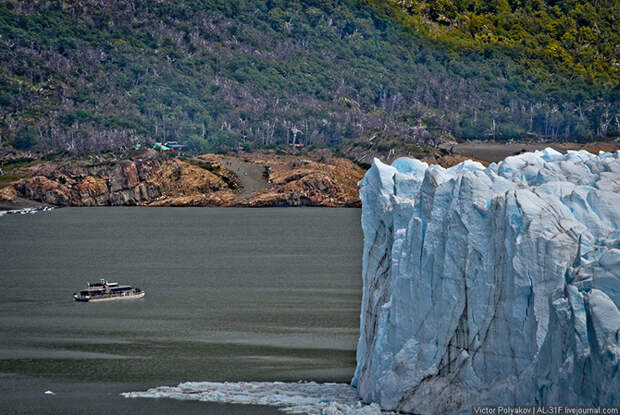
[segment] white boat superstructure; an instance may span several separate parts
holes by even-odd
[[[145,292],[138,288],[134,288],[129,285],[120,285],[116,282],[109,282],[101,278],[100,282],[92,283],[88,283],[88,288],[72,295],[76,301],[85,302],[90,302],[107,301],[131,299],[137,299],[145,296]]]

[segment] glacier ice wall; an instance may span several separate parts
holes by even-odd
[[[487,168],[470,160],[448,169],[402,157],[389,166],[377,160],[360,183],[364,240],[361,330],[357,353],[358,364],[353,380],[363,401],[379,403],[383,409],[425,414],[470,412],[472,404],[508,404],[620,405],[620,152],[593,155],[585,151],[570,151],[565,155],[550,149],[514,156]]]

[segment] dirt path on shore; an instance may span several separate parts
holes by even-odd
[[[222,159],[222,165],[229,170],[237,175],[243,188],[241,193],[236,197],[239,199],[244,199],[256,192],[261,190],[271,188],[270,184],[267,179],[265,173],[265,166],[255,163],[238,159],[233,157],[226,157]]]

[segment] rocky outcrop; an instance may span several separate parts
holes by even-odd
[[[239,205],[244,206],[318,206],[341,207],[360,207],[357,182],[363,177],[364,171],[348,160],[340,158],[330,158],[319,160],[313,160],[308,158],[287,156],[263,157],[259,155],[252,157],[251,162],[264,166],[264,176],[269,184],[264,188],[239,201]]]
[[[336,158],[321,160],[291,156],[261,155],[236,156],[204,155],[198,158],[186,160],[174,159],[164,160],[149,150],[134,158],[120,161],[103,161],[95,163],[77,160],[64,160],[60,162],[43,162],[19,169],[18,173],[25,178],[13,182],[0,190],[0,197],[8,201],[19,198],[61,206],[246,206],[251,207],[274,206],[360,206],[357,183],[363,176],[364,171],[348,160]]]
[[[10,186],[0,189],[0,201],[13,201],[17,197],[17,193],[14,187]]]
[[[99,165],[89,165],[77,161],[64,164],[47,163],[43,165],[27,168],[33,175],[15,182],[11,185],[17,196],[54,205],[67,206],[144,205],[158,202],[163,203],[166,199],[193,195],[197,193],[209,193],[227,189],[227,185],[221,178],[207,170],[176,159],[167,161],[137,159]]]

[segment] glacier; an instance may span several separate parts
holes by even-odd
[[[420,414],[449,414],[470,413],[472,405],[620,405],[620,152],[592,154],[585,151],[569,151],[565,154],[549,149],[517,155],[486,167],[470,160],[448,169],[407,158],[399,158],[390,166],[376,159],[360,184],[364,239],[361,329],[357,352],[357,367],[352,382],[364,402],[376,402],[384,409]]]

